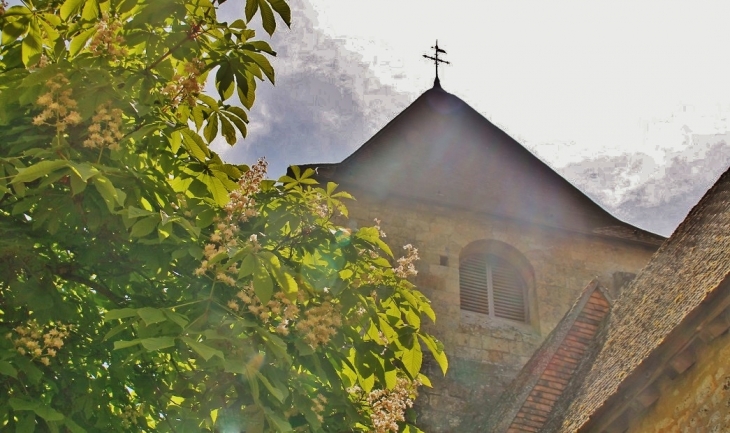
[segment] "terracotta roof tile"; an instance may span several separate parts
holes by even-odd
[[[597,282],[593,281],[585,289],[577,301],[524,367],[486,419],[480,425],[480,431],[497,432],[513,432],[542,431],[554,406],[559,400],[569,385],[571,378],[582,363],[590,347],[587,343],[591,341],[598,331],[600,324],[609,311],[609,304]]]

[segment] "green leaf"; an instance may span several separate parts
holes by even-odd
[[[370,374],[369,376],[365,377],[359,374],[358,375],[358,381],[360,385],[365,392],[369,392],[373,389],[375,382],[375,374]]]
[[[275,80],[274,70],[268,59],[264,55],[254,52],[250,52],[246,54],[259,66],[266,76],[273,84]]]
[[[224,366],[224,371],[226,372],[245,375],[247,372],[247,364],[238,360],[226,359],[223,364]]]
[[[265,423],[266,425],[264,412],[259,405],[249,405],[241,412],[244,416],[245,433],[264,433]],[[255,400],[259,400],[257,391],[254,395]],[[258,384],[252,384],[252,388],[255,386],[258,390]]]
[[[421,305],[421,311],[428,316],[431,320],[431,321],[435,323],[436,319],[435,313],[432,308],[428,300],[425,300]]]
[[[207,361],[214,356],[217,356],[222,359],[225,359],[223,353],[219,350],[213,348],[202,343],[196,341],[188,337],[181,337],[182,340],[206,361]]]
[[[268,0],[274,10],[282,19],[289,28],[291,24],[291,11],[289,6],[285,0]]]
[[[255,257],[251,254],[247,254],[243,259],[240,266],[238,276],[240,278],[242,278],[252,274],[254,271],[256,266],[256,262]]]
[[[215,139],[218,133],[218,113],[213,112],[209,118],[203,132],[206,140],[210,143]]]
[[[342,280],[346,280],[353,276],[353,271],[349,269],[344,269],[340,271],[339,271],[338,275]]]
[[[0,361],[0,374],[1,374],[17,378],[17,371],[9,362],[5,361]]]
[[[119,192],[115,188],[109,179],[101,175],[99,175],[94,178],[94,186],[100,194],[105,202],[110,212],[114,212],[117,205],[123,205],[123,201],[120,196]]]
[[[419,329],[421,324],[420,315],[416,313],[412,310],[408,308],[405,312],[405,317],[408,323],[414,327],[414,328]],[[402,307],[400,311],[403,311]]]
[[[16,398],[10,398],[9,403],[13,410],[19,411],[28,410],[34,410],[40,406],[40,402],[33,400],[28,400]]]
[[[66,21],[68,20],[70,16],[77,14],[81,9],[84,3],[84,0],[66,0],[63,4],[60,9],[60,15],[63,20]]]
[[[293,431],[291,424],[277,413],[268,408],[265,408],[265,414],[267,419],[272,426],[276,428],[277,431],[282,432],[289,432]]]
[[[294,275],[289,269],[283,267],[280,269],[273,273],[274,277],[284,293],[289,294],[295,294],[298,292],[299,288]]]
[[[97,31],[97,27],[92,27],[80,33],[73,38],[70,43],[69,48],[69,53],[71,57],[75,57],[86,45],[88,41]]]
[[[244,122],[248,122],[248,119],[246,111],[239,107],[235,106],[230,106],[224,109],[227,111],[242,119]]]
[[[256,41],[250,41],[246,43],[243,47],[250,46],[255,50],[264,52],[275,57],[276,53],[267,42],[258,40]]]
[[[185,327],[189,322],[184,316],[173,311],[165,309],[166,310],[162,310],[166,317],[171,321],[175,323],[181,327],[181,328],[185,328]]]
[[[86,433],[86,430],[77,424],[70,418],[66,417],[64,421],[64,424],[73,433]]]
[[[413,378],[417,377],[422,365],[423,356],[419,341],[415,340],[414,347],[411,349],[406,349],[403,353],[401,360],[410,376]]]
[[[204,121],[204,115],[202,107],[199,105],[195,105],[197,106],[194,106],[191,113],[195,124],[196,126],[196,130],[200,129]]]
[[[295,339],[294,344],[298,351],[300,356],[305,356],[310,355],[314,353],[314,349],[311,346],[300,339]]]
[[[144,307],[137,310],[137,314],[145,323],[148,326],[152,324],[162,322],[168,320],[162,310],[150,307]]]
[[[15,21],[5,22],[2,29],[2,37],[1,39],[2,45],[8,45],[15,41],[20,37],[26,33],[29,27],[29,20],[26,18],[22,18]],[[27,8],[19,6],[14,6],[10,9],[17,8],[21,8],[27,10]],[[7,17],[9,10],[4,16]]]
[[[107,341],[112,337],[118,334],[131,326],[136,322],[134,321],[126,321],[116,326],[106,333],[103,338],[102,341]]]
[[[83,192],[87,186],[87,182],[80,178],[77,173],[73,173],[70,177],[72,193],[73,197]]]
[[[117,4],[117,13],[121,15],[126,13],[133,9],[137,4],[139,0],[120,0]]]
[[[130,206],[128,207],[127,208],[127,217],[131,219],[134,219],[147,216],[156,215],[154,212],[145,209],[141,209],[134,206]]]
[[[426,345],[439,365],[444,375],[448,369],[448,360],[444,351],[443,346],[440,342],[436,341],[432,336],[419,334],[419,336]]]
[[[392,389],[396,386],[397,382],[397,370],[395,369],[391,369],[393,370],[389,370],[385,371],[385,377],[386,381],[385,386],[386,384],[387,389]]]
[[[246,0],[245,13],[247,23],[248,21],[249,23],[258,9],[258,1],[260,0]]]
[[[268,3],[264,0],[259,0],[259,7],[261,12],[262,24],[265,31],[271,36],[275,30],[276,26],[276,22],[271,8]]]
[[[224,137],[229,145],[234,145],[236,142],[236,133],[234,128],[231,122],[224,116],[219,116],[220,123],[222,128],[222,132]]]
[[[107,311],[104,315],[104,321],[107,322],[113,320],[136,316],[137,314],[137,310],[129,308],[119,309],[111,310]]]
[[[151,233],[157,226],[160,220],[159,216],[153,215],[141,219],[134,224],[130,233],[131,236],[138,238],[146,236]]]
[[[82,12],[82,18],[87,21],[92,21],[96,19],[99,15],[99,7],[98,0],[85,0],[84,5]]]
[[[214,199],[217,204],[222,207],[226,205],[229,201],[228,191],[221,180],[216,177],[207,174],[203,174],[197,178],[202,181],[207,187]]]
[[[264,385],[269,391],[279,402],[283,403],[287,396],[285,393],[273,386],[269,381],[264,375],[257,371],[256,374],[261,381]]]
[[[224,101],[231,97],[235,89],[234,76],[233,70],[229,62],[223,62],[220,66],[216,74],[215,81],[216,87],[222,100]],[[215,106],[217,106],[216,102]]]
[[[241,102],[247,109],[251,109],[252,106],[255,100],[256,81],[252,78],[248,80],[246,78],[236,74],[237,89],[237,93],[239,98]]]
[[[29,9],[24,6],[15,5],[17,6],[12,6],[6,10],[3,16],[5,18],[17,16],[20,17],[31,15],[33,12]]]
[[[195,132],[187,128],[181,130],[183,140],[183,144],[188,152],[194,157],[200,161],[204,161],[210,155],[208,147],[201,137]]]
[[[30,413],[19,417],[19,421],[16,427],[16,433],[31,433],[35,432],[36,423],[34,418],[36,418],[35,413]]]
[[[154,337],[150,338],[147,338],[140,341],[143,347],[149,351],[157,351],[166,348],[174,346],[176,340],[172,337]]]
[[[41,404],[36,408],[34,410],[37,415],[47,421],[60,421],[64,419],[64,415],[45,404]]]
[[[173,131],[170,136],[169,140],[172,153],[175,154],[177,153],[179,149],[182,144],[182,135],[180,131]]]
[[[114,350],[118,350],[131,347],[140,344],[140,340],[138,339],[134,339],[136,340],[125,341],[119,340],[121,341],[115,341],[114,344]]]
[[[40,58],[42,51],[42,40],[40,30],[36,20],[31,20],[29,31],[22,41],[22,60],[24,65],[28,67],[37,63]]]
[[[49,161],[41,161],[29,167],[19,169],[18,174],[14,176],[10,184],[13,184],[21,182],[30,182],[68,165],[68,161],[64,160],[51,160]]]
[[[259,265],[254,268],[253,281],[254,291],[262,304],[266,304],[271,299],[273,292],[273,282],[263,263],[257,261]]]

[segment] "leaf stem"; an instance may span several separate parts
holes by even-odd
[[[176,50],[181,47],[184,43],[195,38],[196,33],[192,31],[192,28],[186,37],[171,47],[160,57],[147,67],[145,68],[144,72],[149,72],[172,54]]]

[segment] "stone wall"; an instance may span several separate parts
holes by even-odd
[[[697,362],[685,372],[674,380],[666,380],[660,386],[660,397],[638,421],[634,421],[627,432],[632,433],[722,433],[730,431],[730,333],[727,332],[697,352]]]
[[[613,287],[616,272],[636,273],[648,260],[655,249],[627,243],[517,222],[497,217],[460,210],[440,208],[429,204],[401,201],[395,199],[377,200],[348,187],[358,200],[349,204],[352,227],[370,225],[378,218],[396,257],[402,254],[401,246],[410,243],[419,249],[417,286],[431,301],[437,316],[437,323],[428,329],[444,343],[451,364],[445,379],[436,365],[426,365],[435,388],[424,390],[419,400],[419,424],[429,432],[470,431],[468,423],[475,413],[483,413],[513,379],[547,335],[562,318],[584,287],[596,277],[613,292],[619,289]],[[528,289],[529,323],[520,323],[503,319],[491,319],[485,315],[461,310],[459,296],[459,254],[466,245],[479,240],[494,240],[503,242],[517,249],[528,261],[534,273],[534,285]]]

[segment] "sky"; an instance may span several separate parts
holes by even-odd
[[[292,8],[291,30],[280,22],[272,39],[261,29],[256,36],[269,42],[278,53],[272,61],[276,71],[276,86],[260,83],[250,118],[248,137],[229,147],[220,137],[212,146],[229,162],[250,164],[263,155],[269,160],[270,176],[277,179],[290,164],[342,161],[433,84],[434,66],[421,55],[430,54],[436,38],[451,64],[440,68],[441,87],[465,101],[618,218],[653,232],[667,236],[730,163],[730,1],[599,1],[387,0],[288,0]],[[222,5],[219,17],[230,22],[243,16],[244,0],[228,0]],[[251,25],[260,29],[257,16]]]
[[[292,28],[281,27],[270,41],[278,55],[273,63],[277,73],[276,86],[261,84],[251,116],[250,135],[231,148],[221,141],[214,146],[230,162],[247,163],[266,155],[273,178],[281,174],[289,164],[341,161],[433,85],[434,65],[421,55],[430,54],[436,38],[451,64],[439,68],[442,88],[464,100],[620,219],[667,236],[730,163],[730,33],[727,29],[730,3],[655,1],[570,2],[386,0],[292,0]],[[224,4],[223,17],[232,18],[242,12],[241,1],[232,0]]]
[[[446,10],[440,2],[421,0],[379,1],[318,0],[314,2],[292,2],[304,6],[294,13],[294,29],[281,39],[289,48],[310,51],[309,59],[330,61],[315,66],[324,75],[335,79],[343,73],[355,76],[335,84],[363,99],[374,96],[357,79],[378,80],[374,85],[414,98],[431,86],[434,67],[423,57],[438,36],[452,65],[440,68],[443,88],[458,96],[549,162],[562,165],[599,154],[619,155],[639,149],[660,160],[670,151],[683,148],[685,124],[696,133],[726,133],[730,108],[730,34],[726,28],[730,7],[727,3],[623,3],[612,2],[601,6],[573,3],[482,2],[476,11],[470,1],[450,1]],[[355,56],[349,60],[344,53],[330,52],[332,45]],[[314,100],[328,97],[313,87]],[[309,41],[298,40],[302,30]],[[288,52],[276,63],[286,63]],[[346,65],[353,59],[362,65]]]

